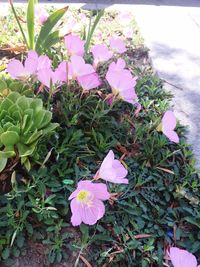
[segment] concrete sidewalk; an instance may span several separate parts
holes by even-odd
[[[200,166],[200,7],[184,7],[162,6],[134,6],[133,10],[145,41],[148,48],[150,48],[150,55],[154,68],[157,72],[160,78],[166,80],[165,87],[174,94],[173,105],[176,115],[184,125],[188,125],[188,140],[193,146],[199,168]],[[191,3],[194,1],[188,1]]]

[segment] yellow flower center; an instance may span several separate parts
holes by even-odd
[[[85,204],[89,206],[90,204],[91,206],[91,200],[90,196],[91,196],[90,192],[85,190],[82,190],[77,194],[76,199],[77,201],[83,204]]]
[[[123,99],[123,98],[120,94],[119,90],[116,88],[112,88],[112,91],[113,95],[119,99]]]

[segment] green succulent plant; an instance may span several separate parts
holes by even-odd
[[[34,92],[33,92],[32,88],[31,88],[26,84],[25,84],[21,81],[12,81],[1,79],[0,80],[0,97],[5,97],[12,92],[17,92],[21,94],[29,97],[33,97],[34,96]]]
[[[44,109],[42,100],[37,98],[31,98],[21,95],[17,92],[11,92],[7,97],[0,99],[0,172],[2,172],[6,166],[9,158],[17,157],[21,160],[21,164],[24,165],[28,169],[30,169],[30,164],[29,157],[31,157],[35,151],[38,141],[47,134],[51,133],[58,125],[57,123],[51,123],[52,116],[51,112]]]

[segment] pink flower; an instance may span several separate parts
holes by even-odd
[[[127,50],[123,41],[121,40],[123,39],[117,38],[112,37],[110,40],[110,47],[115,51],[118,53],[120,53],[120,54],[125,52]]]
[[[35,61],[35,64],[37,64],[37,70],[45,68],[51,68],[51,61],[48,56],[44,55],[38,56],[37,52],[32,50],[30,50],[27,55],[27,57],[26,61],[33,60]]]
[[[120,98],[129,103],[134,104],[137,97],[136,92],[135,94],[135,89],[137,77],[133,78],[129,70],[123,69],[124,68],[124,64],[125,62],[121,60],[116,63],[118,64],[112,63],[110,64],[108,71],[106,75],[106,79],[111,87],[112,88],[112,92],[116,97]]]
[[[77,226],[81,224],[82,222],[89,225],[93,225],[100,219],[104,216],[105,212],[105,207],[102,201],[103,200],[108,200],[110,197],[110,195],[105,184],[101,183],[93,183],[90,181],[80,181],[76,190],[70,195],[69,200],[72,200],[70,205],[72,213],[71,222],[73,226]]]
[[[72,79],[73,75],[71,64],[72,63],[69,63],[65,61],[62,62],[58,65],[57,70],[61,71],[63,74],[64,72],[65,78],[63,81],[67,82],[67,80]]]
[[[80,39],[79,37],[75,35],[70,34],[66,36],[65,37],[65,46],[67,49],[70,55],[74,55],[83,56],[84,52],[84,46],[85,42]]]
[[[176,247],[171,247],[170,250],[169,255],[171,260],[174,267],[200,267],[200,265],[197,266],[197,261],[195,256],[187,251],[188,250],[183,250]]]
[[[39,5],[36,5],[35,8],[35,15],[39,23],[42,24],[47,21],[47,20],[49,16],[49,15],[45,8]]]
[[[37,70],[38,71],[41,69],[47,69],[51,67],[51,60],[45,55],[38,56],[38,54],[34,51],[29,51],[27,55],[27,57],[24,63],[24,65],[18,60],[15,59],[11,61],[8,65],[7,70],[11,77],[17,79],[26,79],[33,75],[37,74]]]
[[[48,56],[44,55],[42,55],[38,57],[38,63],[37,70],[39,70],[45,68],[51,68],[51,61]]]
[[[173,112],[171,111],[166,111],[162,119],[162,131],[170,140],[171,141],[177,143],[179,142],[179,138],[177,134],[174,130],[176,126],[176,119]]]
[[[101,82],[97,74],[98,73],[93,73],[83,76],[77,77],[77,80],[80,85],[83,89],[84,90],[89,90],[93,89],[97,87],[101,84]]]
[[[92,53],[94,58],[94,65],[97,66],[98,64],[98,63],[107,61],[108,60],[112,57],[113,53],[110,51],[109,51],[107,47],[102,44],[98,44],[98,45],[93,46],[91,50]]]
[[[65,81],[66,81],[66,72],[60,71],[62,70],[57,69],[54,71],[50,68],[51,69],[47,68],[48,69],[40,69],[37,76],[39,81],[47,87],[50,88],[52,82],[52,86],[57,86],[61,84]]]
[[[96,72],[91,64],[86,64],[84,60],[81,56],[73,55],[71,58],[71,64],[69,64],[70,71],[73,73],[73,78],[77,78],[78,77],[87,75]]]
[[[123,166],[119,160],[114,159],[114,154],[112,150],[110,150],[106,157],[104,159],[102,163],[98,172],[97,173],[95,178],[100,178],[105,180],[111,182],[119,184],[128,184],[128,179],[125,179],[126,175],[127,177],[128,172],[124,166]]]
[[[119,74],[124,70],[126,65],[125,61],[121,58],[119,58],[116,63],[114,62],[112,62],[109,66],[109,71],[115,72]],[[129,72],[128,69],[127,71]]]
[[[7,70],[10,75],[12,78],[21,80],[28,79],[30,76],[35,74],[37,69],[37,61],[33,60],[35,59],[27,58],[24,63],[24,65],[18,60],[14,59],[8,63]]]

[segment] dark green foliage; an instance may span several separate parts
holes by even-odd
[[[105,100],[100,99],[99,95],[93,92],[81,96],[80,90],[65,88],[55,95],[52,103],[54,118],[54,122],[59,122],[60,127],[47,143],[41,143],[39,151],[41,168],[31,172],[28,177],[24,177],[25,182],[18,183],[16,178],[16,184],[13,190],[6,196],[1,196],[2,207],[0,213],[2,260],[17,256],[21,253],[21,248],[25,236],[41,242],[48,247],[48,262],[59,262],[64,259],[71,260],[72,251],[76,254],[82,251],[89,262],[96,266],[100,266],[111,261],[111,266],[162,266],[164,249],[165,244],[174,245],[184,247],[198,256],[200,251],[200,244],[199,183],[191,152],[183,136],[184,130],[180,125],[177,130],[182,137],[178,145],[169,142],[165,136],[156,131],[156,127],[160,122],[162,114],[168,107],[168,100],[170,96],[165,93],[159,80],[151,76],[147,76],[138,81],[137,90],[139,100],[144,107],[136,118],[134,114],[135,107],[122,102],[117,102],[112,106],[108,106]],[[117,199],[106,204],[106,215],[93,227],[81,226],[81,228],[72,228],[70,224],[69,195],[74,189],[78,181],[82,179],[92,179],[102,161],[109,149],[113,149],[115,153],[119,157],[126,153],[124,160],[129,170],[129,185],[107,184],[111,193],[119,193]]]

